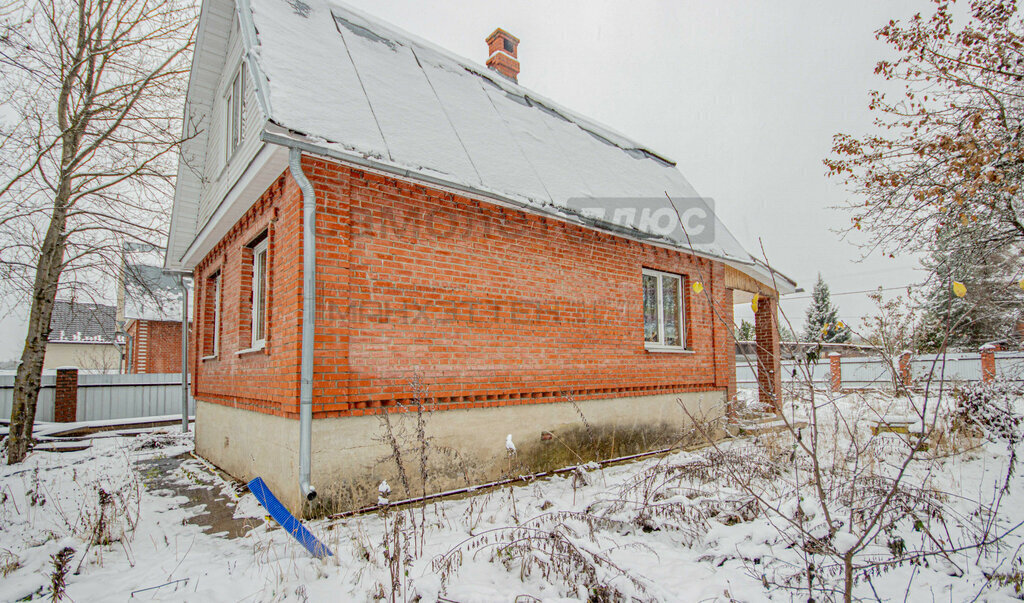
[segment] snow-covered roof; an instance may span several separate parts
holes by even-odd
[[[711,211],[714,237],[691,240],[679,229],[669,233],[642,219],[612,221],[611,212],[593,214],[587,203],[603,209],[610,200],[622,206],[639,205],[641,212],[684,210],[701,203],[697,192],[667,157],[478,65],[334,0],[238,0],[238,14],[247,60],[260,106],[268,121],[263,139],[280,144],[301,143],[306,150],[473,193],[591,225],[751,266],[752,258]],[[171,238],[195,235],[177,227]]]
[[[160,263],[165,249],[139,244],[126,246],[123,252],[123,261],[121,271],[121,281],[123,288],[123,319],[128,320],[173,321],[177,322],[181,321],[182,293],[178,276],[164,272]]]
[[[124,319],[160,321],[181,321],[182,294],[178,277],[164,273],[160,267],[146,264],[126,264],[123,269],[123,275],[125,286],[125,296]]]
[[[90,343],[113,344],[116,330],[115,314],[117,308],[108,305],[57,300],[54,305],[50,323],[50,333],[48,339],[49,343]]]

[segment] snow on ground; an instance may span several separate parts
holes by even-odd
[[[799,585],[810,558],[827,582],[842,584],[823,549],[843,552],[856,544],[856,530],[847,523],[831,538],[792,546],[795,524],[813,534],[823,523],[813,483],[802,482],[801,498],[793,495],[792,483],[809,475],[792,437],[784,433],[732,439],[717,447],[599,468],[596,464],[563,475],[402,512],[307,522],[311,530],[334,551],[334,557],[317,561],[266,517],[254,498],[189,454],[193,440],[168,428],[133,437],[104,437],[82,452],[32,454],[23,465],[0,466],[0,600],[50,599],[53,556],[66,547],[75,549],[65,587],[68,600],[299,601],[391,599],[391,557],[406,600],[511,601],[521,594],[544,600],[587,600],[587,582],[640,600],[713,601],[807,600],[807,595],[777,584]],[[895,515],[879,540],[860,555],[884,564],[893,558],[893,546],[916,551],[936,538],[961,548],[979,536],[1000,534],[1024,520],[1024,482],[1016,475],[994,514],[983,505],[997,500],[1009,459],[1006,443],[968,439],[937,441],[910,466],[906,482],[918,496],[903,502],[911,515]],[[877,571],[857,583],[856,595],[869,601],[1015,601],[1011,576],[1020,570],[1019,552],[1024,539],[1019,529],[982,552],[972,547]],[[822,416],[843,417],[856,435],[820,438],[829,463],[846,460],[851,442],[864,444],[857,464],[883,476],[897,470],[910,434],[867,435],[879,415],[893,423],[913,408],[890,397],[849,395],[836,400],[819,399],[819,425],[830,425]],[[826,494],[838,516],[851,517],[838,490]],[[781,514],[756,512],[749,484],[764,501]],[[399,546],[384,534],[393,534],[398,521]],[[821,483],[835,488],[833,477],[821,477]],[[869,504],[873,495],[869,488],[862,493]],[[839,595],[817,593],[817,601]]]

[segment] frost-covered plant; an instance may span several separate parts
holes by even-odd
[[[955,402],[951,425],[953,430],[972,434],[976,433],[992,441],[1003,443],[1008,447],[1009,463],[1003,489],[1004,493],[1008,488],[1010,479],[1015,470],[1017,444],[1022,440],[1022,416],[1015,407],[1015,403],[1024,395],[1024,388],[1020,384],[1008,381],[998,380],[990,382],[971,382],[959,385],[953,392]]]
[[[486,551],[492,562],[500,562],[509,572],[517,572],[522,581],[537,572],[548,583],[561,582],[566,596],[582,597],[590,601],[653,601],[648,580],[631,573],[613,561],[610,554],[622,546],[603,547],[598,535],[601,530],[622,530],[624,523],[586,513],[573,512],[544,513],[516,526],[491,529],[463,541],[435,559],[432,566],[445,587],[461,568],[467,555],[475,556]]]
[[[51,560],[53,568],[50,577],[50,581],[51,591],[50,595],[51,601],[59,601],[65,598],[66,584],[67,575],[70,570],[70,563],[74,556],[75,550],[70,547],[64,547],[58,552],[51,556]]]
[[[8,549],[4,549],[0,551],[0,577],[5,577],[12,573],[21,567],[20,558]]]

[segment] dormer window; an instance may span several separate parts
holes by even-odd
[[[225,162],[229,161],[242,140],[244,129],[245,90],[246,72],[246,65],[244,60],[239,66],[225,96]]]

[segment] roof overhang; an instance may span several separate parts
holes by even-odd
[[[554,206],[542,207],[491,191],[487,191],[383,162],[345,150],[320,139],[314,139],[269,123],[261,137],[268,146],[278,145],[282,148],[295,148],[305,153],[316,155],[360,168],[460,195],[537,215],[541,215],[651,245],[721,262],[737,267],[745,267],[744,272],[764,278],[753,257],[748,261],[736,258],[727,258],[678,244],[674,241],[634,229],[569,212]]]
[[[285,147],[273,144],[264,144],[251,161],[237,182],[232,187],[180,258],[180,265],[189,271],[194,268],[214,247],[254,204],[272,183],[277,180],[287,167],[288,153]]]

